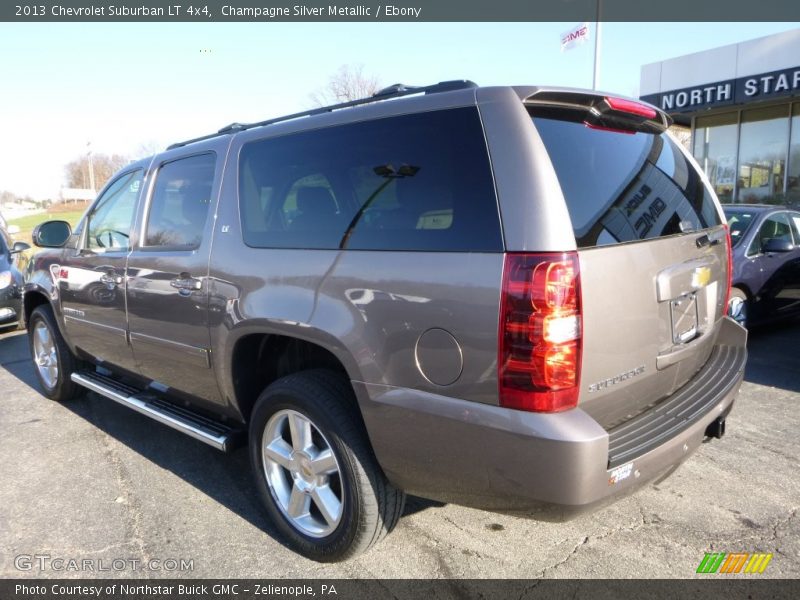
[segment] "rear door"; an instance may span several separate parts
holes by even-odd
[[[692,160],[672,137],[653,128],[627,127],[622,118],[611,127],[587,120],[584,112],[530,108],[534,124],[545,145],[567,203],[579,253],[583,306],[583,357],[579,405],[608,429],[638,415],[688,381],[708,360],[722,316],[727,284],[727,242],[718,203]]]

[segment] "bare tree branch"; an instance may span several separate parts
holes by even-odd
[[[376,76],[365,75],[363,71],[363,65],[342,65],[335,74],[331,76],[325,86],[310,94],[310,98],[315,106],[324,106],[369,97],[381,89],[380,81]]]
[[[673,125],[669,127],[669,132],[675,136],[678,141],[687,151],[692,152],[691,144],[692,140],[691,129],[684,126],[677,125]]]
[[[116,154],[110,155],[97,153],[91,155],[91,162],[96,190],[100,189],[115,172],[130,162],[128,157]],[[88,189],[91,181],[89,156],[83,155],[68,163],[65,167],[67,183],[68,187]]]

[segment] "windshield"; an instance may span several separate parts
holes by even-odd
[[[732,243],[734,247],[738,245],[745,235],[755,217],[755,213],[749,211],[738,209],[731,209],[723,206],[724,213],[730,230]]]

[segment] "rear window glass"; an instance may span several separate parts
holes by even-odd
[[[591,129],[582,123],[534,116],[533,121],[548,151],[566,200],[578,246],[587,247],[616,244],[662,237],[703,229],[721,224],[711,194],[703,184],[699,174],[687,160],[675,143],[665,134],[629,133]]]
[[[486,147],[477,109],[465,108],[380,119],[245,143],[240,154],[239,195],[244,242],[252,247],[325,249],[502,252],[499,217]]]
[[[724,212],[728,223],[733,246],[737,246],[741,241],[753,221],[755,214],[749,211],[735,210],[724,208]]]

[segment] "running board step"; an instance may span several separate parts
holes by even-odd
[[[183,408],[173,405],[147,393],[127,385],[110,377],[88,370],[71,374],[72,381],[79,385],[117,402],[172,428],[222,451],[230,451],[239,431],[231,428]]]

